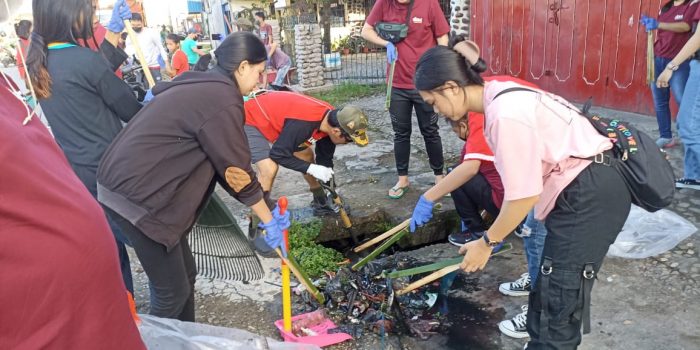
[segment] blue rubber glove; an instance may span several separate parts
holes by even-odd
[[[280,248],[285,258],[287,255],[286,247],[284,243],[283,229],[282,229],[279,221],[273,215],[273,219],[269,222],[265,224],[265,223],[260,222],[259,227],[264,229],[266,232],[264,236],[264,241],[269,247],[273,249]]]
[[[121,33],[125,27],[123,21],[132,18],[132,14],[129,7],[126,3],[126,0],[116,0],[110,20],[106,27],[109,31],[117,33]]]
[[[154,96],[151,89],[148,89],[146,92],[146,94],[143,101],[144,104],[150,102],[154,97]]]
[[[414,209],[413,214],[411,218],[410,225],[410,232],[415,232],[417,226],[421,226],[428,222],[432,217],[432,211],[434,203],[428,200],[422,195],[419,200]]]
[[[645,16],[647,15],[642,15],[641,20],[640,18],[640,23],[645,26],[647,32],[657,29],[659,25],[657,19],[649,17]]]
[[[390,65],[392,63],[398,59],[398,52],[394,44],[390,42],[386,44],[387,54],[387,61]]]
[[[290,213],[288,209],[283,215],[278,211],[280,211],[279,206],[276,206],[272,212],[273,217],[276,221],[277,219],[278,225],[279,225],[281,230],[284,230],[289,228],[291,224],[290,219]]]

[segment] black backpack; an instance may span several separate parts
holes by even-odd
[[[634,204],[650,212],[655,212],[671,204],[675,190],[675,177],[671,166],[667,159],[666,154],[659,148],[651,137],[626,123],[616,119],[610,119],[589,113],[591,101],[590,98],[581,111],[565,106],[585,117],[600,134],[609,138],[614,145],[613,149],[614,157],[611,157],[611,164],[621,175],[626,183]],[[538,93],[538,91],[520,87],[506,89],[497,94],[494,99],[506,93],[516,91],[528,91]]]

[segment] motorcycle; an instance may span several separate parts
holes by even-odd
[[[147,89],[147,83],[144,72],[142,67],[137,59],[133,59],[130,63],[125,64],[121,66],[121,71],[123,75],[123,80],[129,85],[138,101],[142,103],[146,95]]]

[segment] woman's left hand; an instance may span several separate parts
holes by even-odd
[[[485,267],[492,253],[492,248],[488,246],[483,239],[477,239],[479,240],[471,241],[460,248],[459,253],[465,255],[462,263],[459,268],[469,273],[481,270]]]
[[[669,82],[672,76],[673,72],[672,70],[668,69],[664,69],[657,79],[656,84],[657,88],[668,88],[669,86]]]

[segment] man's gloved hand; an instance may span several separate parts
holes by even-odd
[[[259,227],[264,229],[266,232],[264,236],[264,241],[269,247],[273,249],[280,248],[285,258],[287,255],[286,247],[284,243],[284,237],[283,232],[282,225],[280,225],[280,220],[276,219],[273,214],[273,219],[266,223],[260,223]]]
[[[386,46],[387,52],[387,62],[390,64],[397,60],[398,58],[398,52],[394,44],[390,42],[388,42]]]
[[[106,28],[110,31],[116,33],[121,33],[125,27],[123,21],[127,20],[132,18],[132,14],[129,7],[126,2],[126,0],[116,0],[110,20]]]
[[[657,20],[657,19],[649,17],[645,16],[647,15],[642,15],[641,20],[640,18],[640,23],[645,26],[647,32],[657,29],[658,29],[659,24]]]
[[[432,217],[432,211],[434,203],[428,200],[422,195],[421,195],[419,200],[415,207],[411,218],[410,225],[410,232],[415,232],[416,228],[428,222]]]
[[[307,170],[307,174],[308,174],[323,182],[327,182],[332,179],[334,173],[332,169],[328,167],[322,166],[315,164],[311,164]]]

